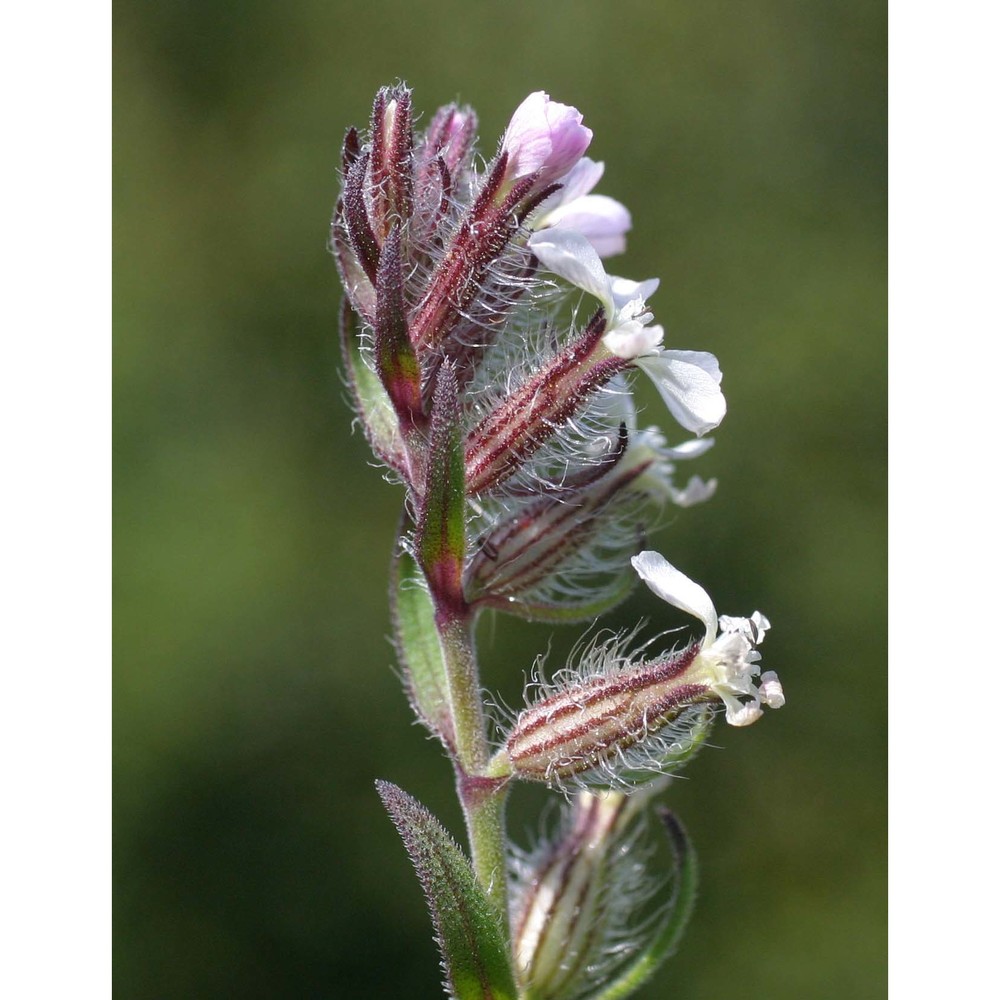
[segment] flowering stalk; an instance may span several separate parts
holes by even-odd
[[[506,910],[506,843],[503,830],[503,811],[508,788],[506,783],[487,776],[489,748],[486,736],[485,720],[472,634],[472,620],[467,618],[446,623],[439,630],[448,678],[456,732],[456,751],[454,764],[457,775],[457,788],[470,838],[473,867],[481,884],[500,912]]]
[[[746,726],[785,701],[775,673],[760,673],[758,647],[769,625],[766,617],[719,618],[708,594],[655,552],[639,550],[666,510],[708,500],[716,481],[675,484],[676,463],[703,455],[726,411],[718,361],[706,352],[668,349],[647,302],[659,283],[607,275],[602,259],[624,252],[632,215],[614,199],[593,192],[604,166],[585,156],[593,136],[576,109],[533,92],[515,111],[492,160],[477,159],[475,113],[451,104],[438,110],[423,133],[415,132],[411,92],[401,85],[378,91],[367,134],[348,130],[342,153],[342,188],[331,225],[331,245],[346,296],[340,320],[345,372],[358,420],[377,458],[405,491],[404,509],[394,550],[391,595],[394,638],[409,699],[418,718],[440,741],[454,769],[471,852],[471,863],[426,808],[385,781],[378,788],[423,883],[441,947],[449,992],[456,997],[612,1000],[630,994],[674,948],[694,896],[694,855],[677,819],[658,808],[675,866],[671,901],[655,921],[643,910],[659,886],[649,875],[645,814],[672,774],[694,757],[719,713],[733,726]],[[556,623],[592,620],[622,601],[640,578],[663,599],[701,619],[706,634],[681,647],[650,654],[633,632],[595,639],[574,662],[557,671],[510,720],[498,747],[491,744],[476,652],[475,622],[487,610]],[[525,854],[509,847],[504,828],[505,797],[519,780],[547,783],[567,795],[566,813],[558,834]],[[630,393],[635,370],[651,378],[673,419],[696,438],[672,445],[658,428],[639,428]],[[567,302],[583,295],[588,321],[579,329]]]

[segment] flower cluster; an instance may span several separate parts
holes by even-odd
[[[607,273],[605,259],[624,252],[632,215],[616,199],[594,192],[605,166],[586,157],[593,136],[577,110],[536,91],[515,110],[492,159],[477,152],[477,119],[470,107],[445,106],[417,132],[410,91],[400,84],[377,93],[367,134],[348,130],[342,153],[342,187],[331,225],[331,248],[346,292],[340,325],[346,377],[360,425],[389,478],[404,485],[406,498],[394,563],[393,599],[396,640],[413,707],[453,757],[480,885],[503,904],[506,877],[497,878],[498,810],[489,804],[516,780],[542,782],[568,793],[567,815],[556,839],[513,860],[510,935],[487,928],[485,940],[512,940],[511,973],[527,997],[597,996],[595,984],[619,975],[607,996],[624,996],[660,959],[631,960],[643,946],[669,952],[669,935],[642,942],[628,931],[629,915],[648,895],[639,809],[701,746],[717,714],[742,727],[785,702],[776,674],[760,671],[758,648],[770,624],[759,611],[747,618],[719,618],[707,592],[642,543],[668,507],[684,508],[712,497],[716,480],[676,482],[677,464],[703,455],[726,412],[720,365],[712,353],[668,347],[649,304],[659,280],[632,280]],[[511,716],[497,748],[488,746],[472,637],[476,617],[486,609],[553,623],[592,621],[625,598],[640,579],[664,600],[701,620],[705,635],[655,655],[631,633],[597,639]],[[444,897],[463,881],[454,847],[429,814],[398,790],[383,791],[435,907],[436,877]],[[676,444],[658,427],[640,427],[631,391],[635,372],[649,378],[684,436]],[[688,844],[676,820],[664,818],[681,883],[690,863]],[[449,905],[441,903],[436,916],[448,968]],[[485,994],[507,995],[503,970]]]
[[[627,559],[667,503],[685,506],[709,497],[715,485],[697,479],[674,485],[675,461],[696,457],[712,444],[703,434],[717,426],[725,412],[719,365],[710,353],[663,349],[664,328],[655,323],[647,302],[658,281],[635,282],[606,274],[601,257],[623,251],[631,217],[620,202],[592,192],[604,168],[584,155],[592,138],[578,111],[535,92],[514,112],[494,160],[483,166],[475,155],[476,119],[470,108],[441,108],[421,135],[413,133],[410,91],[397,86],[378,93],[367,142],[349,130],[343,150],[344,188],[332,224],[332,246],[347,294],[343,336],[348,377],[361,423],[377,455],[408,487],[415,550],[436,491],[430,487],[443,448],[462,452],[454,474],[466,501],[461,555],[440,551],[452,561],[448,599],[454,607],[494,608],[534,619],[583,620],[606,610],[632,588]],[[627,378],[634,369],[650,376],[676,420],[701,438],[671,446],[656,428],[638,430]],[[582,290],[589,320],[579,326],[564,306]],[[430,577],[441,567],[423,567]]]

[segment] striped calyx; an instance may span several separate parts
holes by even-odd
[[[603,668],[562,684],[520,712],[493,765],[517,778],[559,786],[586,784],[599,785],[629,785],[645,776],[666,773],[687,759],[701,741],[712,711],[706,703],[718,700],[706,680],[690,668],[696,663],[700,647],[695,644],[650,661],[633,664],[620,656],[621,639],[597,648]]]

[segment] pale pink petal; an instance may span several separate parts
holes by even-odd
[[[538,187],[557,181],[574,167],[588,147],[592,138],[592,131],[582,125],[582,116],[578,110],[570,106],[551,101],[545,91],[531,93],[514,112],[503,139],[502,150],[508,154],[506,177],[508,182],[538,173]]]

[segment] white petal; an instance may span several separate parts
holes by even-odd
[[[731,725],[737,727],[743,727],[752,724],[762,717],[763,712],[759,705],[753,702],[741,705],[738,709],[727,701],[726,708],[726,721]]]
[[[616,311],[621,309],[630,302],[637,300],[644,302],[650,298],[657,289],[660,283],[660,279],[654,278],[639,282],[616,276],[612,276],[609,278]]]
[[[620,236],[631,229],[631,215],[621,203],[609,197],[601,195],[586,195],[570,200],[564,200],[544,216],[537,227],[557,225],[564,228],[573,229],[585,235],[592,243],[595,238],[607,236]]]
[[[623,234],[613,234],[604,236],[591,236],[589,238],[595,250],[601,258],[606,258],[622,254],[626,249],[626,241]]]
[[[694,365],[701,368],[709,374],[717,384],[721,384],[722,374],[717,358],[709,352],[675,350],[669,352],[671,357],[683,362]]]
[[[625,250],[625,234],[631,227],[631,216],[621,204],[605,196],[593,195],[580,198],[556,208],[541,217],[538,222],[532,224],[535,229],[556,227],[574,230],[585,236],[601,257],[612,256]]]
[[[706,627],[705,647],[711,646],[717,636],[718,618],[713,602],[705,590],[672,565],[661,554],[647,549],[630,560],[638,575],[658,597],[700,619]]]
[[[662,342],[664,331],[663,327],[658,325],[644,326],[640,322],[630,321],[612,329],[604,336],[603,341],[606,348],[618,357],[631,360],[655,350]]]
[[[764,640],[766,633],[771,627],[769,620],[760,611],[755,611],[749,618],[728,616],[721,616],[719,621],[720,627],[724,632],[733,632],[747,637],[753,646],[759,646]]]
[[[705,483],[699,476],[693,476],[682,490],[672,489],[672,501],[678,506],[686,508],[708,500],[715,494],[718,482],[714,478]]]
[[[576,210],[569,206],[589,201],[587,196],[603,174],[604,164],[595,162],[584,156],[561,180],[559,189],[541,202],[533,214],[529,224],[531,228],[537,230],[556,225]],[[579,226],[570,224],[564,227],[581,231]]]
[[[700,352],[663,351],[657,355],[640,358],[635,362],[651,378],[671,413],[682,426],[700,436],[719,425],[726,412],[726,402],[718,383],[722,376],[714,356]],[[709,364],[702,359],[712,359]]]
[[[544,267],[601,300],[610,316],[614,311],[614,301],[611,294],[610,283],[597,252],[588,240],[581,234],[571,229],[545,229],[535,233],[529,238],[528,245]]]
[[[694,438],[675,446],[666,448],[664,453],[668,458],[683,460],[693,459],[701,456],[714,446],[714,438]]]
[[[773,709],[781,708],[785,703],[785,698],[780,680],[774,671],[767,671],[762,673],[760,678],[759,693],[762,701]]]
[[[662,456],[667,452],[666,439],[658,428],[652,426],[637,430],[635,423],[628,425],[632,436],[631,447],[652,449],[658,456]]]

